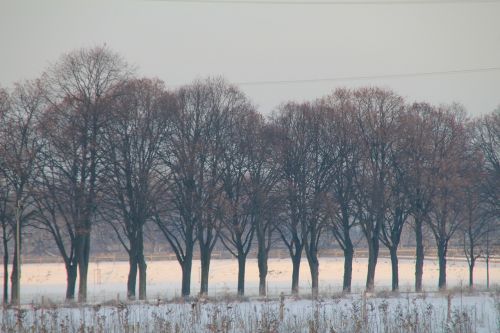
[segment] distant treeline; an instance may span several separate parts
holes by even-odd
[[[293,267],[291,293],[298,293],[300,265],[304,254],[310,267],[313,297],[318,293],[319,251],[325,239],[336,240],[344,255],[343,290],[350,292],[354,246],[353,231],[362,232],[368,249],[367,291],[373,290],[377,260],[381,244],[389,249],[392,265],[392,290],[398,290],[398,248],[403,230],[407,226],[415,230],[415,290],[421,291],[424,257],[424,242],[435,241],[439,260],[439,288],[446,288],[446,252],[451,240],[461,243],[469,264],[471,287],[475,261],[480,256],[491,257],[499,239],[500,193],[500,109],[482,117],[470,119],[460,105],[436,106],[425,103],[408,103],[393,91],[372,87],[356,89],[338,89],[319,99],[304,103],[288,102],[278,107],[272,116],[264,117],[239,88],[220,78],[200,80],[171,91],[159,79],[139,78],[121,56],[103,46],[66,53],[36,80],[19,83],[10,89],[0,91],[0,216],[4,259],[4,302],[8,301],[9,257],[13,252],[11,278],[11,303],[19,300],[19,253],[34,232],[49,235],[64,262],[67,274],[66,299],[74,299],[78,276],[78,301],[86,301],[91,232],[104,228],[113,231],[129,257],[130,269],[127,284],[128,298],[135,298],[138,278],[138,299],[146,299],[145,227],[152,226],[174,253],[182,270],[182,296],[190,296],[193,255],[196,249],[201,261],[201,295],[208,292],[210,259],[216,243],[223,246],[238,260],[238,295],[244,295],[245,260],[251,250],[257,253],[261,296],[266,294],[267,261],[270,249],[278,242],[288,250]]]

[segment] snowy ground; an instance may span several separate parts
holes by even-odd
[[[7,332],[197,332],[310,332],[386,332],[464,332],[488,333],[500,331],[500,310],[499,295],[492,293],[467,294],[457,293],[450,294],[430,293],[416,294],[408,293],[395,296],[387,295],[363,295],[359,294],[334,297],[321,297],[318,301],[285,299],[242,301],[213,301],[207,302],[193,300],[189,303],[179,302],[122,303],[110,302],[100,305],[76,307],[42,307],[25,305],[23,310],[9,309],[4,308],[0,313],[0,332]]]
[[[23,303],[40,302],[43,297],[57,302],[64,300],[66,277],[63,264],[51,264],[25,264],[22,268],[22,283],[21,295]],[[109,300],[124,299],[126,295],[126,282],[128,271],[128,262],[109,262],[91,263],[89,269],[89,301],[94,303]],[[176,261],[153,261],[148,263],[148,278],[147,293],[149,299],[171,299],[180,295],[181,269]],[[209,295],[218,297],[235,293],[237,281],[237,260],[215,259],[211,261],[209,288]],[[333,295],[341,291],[343,268],[343,258],[320,258],[320,292],[324,295]],[[276,296],[282,292],[289,293],[291,276],[291,264],[289,259],[269,259],[268,294]],[[467,286],[468,276],[467,263],[462,260],[449,260],[447,270],[448,288]],[[391,283],[390,259],[380,258],[377,266],[376,277],[376,291],[389,290]],[[414,260],[400,259],[400,291],[411,291],[414,283]],[[246,271],[246,295],[253,296],[258,294],[258,271],[256,259],[248,259]],[[360,258],[354,260],[353,275],[353,292],[360,292],[364,286],[368,259]],[[425,260],[424,271],[424,288],[428,291],[436,290],[438,275],[437,259]],[[300,276],[301,295],[309,294],[310,278],[307,260],[302,260]],[[199,261],[194,260],[192,276],[192,294],[195,295],[199,289]],[[486,276],[484,262],[479,262],[475,270],[475,281],[479,286],[484,285]],[[492,285],[500,283],[500,262],[490,264],[490,279]]]
[[[177,261],[153,261],[148,263],[148,302],[125,302],[125,290],[128,262],[109,262],[91,263],[89,274],[89,305],[75,306],[62,304],[65,288],[65,272],[62,264],[23,264],[22,279],[22,309],[4,308],[0,312],[0,332],[240,332],[425,332],[500,332],[500,294],[497,287],[500,282],[500,263],[491,264],[490,271],[491,281],[498,291],[469,293],[464,291],[468,276],[467,264],[462,260],[448,260],[448,285],[453,291],[446,293],[435,292],[438,274],[436,259],[426,260],[424,268],[424,285],[426,292],[417,294],[410,292],[414,279],[414,260],[400,259],[400,279],[401,293],[395,294],[384,292],[390,289],[391,275],[389,259],[379,258],[376,275],[376,293],[366,295],[362,293],[366,272],[367,259],[356,259],[353,268],[353,295],[340,295],[343,270],[343,258],[320,258],[320,297],[318,301],[309,300],[310,277],[307,262],[303,261],[301,268],[301,298],[280,297],[281,292],[288,293],[290,288],[291,266],[289,259],[270,259],[268,281],[269,299],[258,298],[258,272],[256,260],[249,260],[246,272],[246,293],[249,297],[241,301],[235,298],[237,271],[237,260],[214,259],[211,264],[209,293],[211,297],[210,301],[194,299],[185,302],[179,297],[181,274]],[[199,284],[199,261],[194,261],[191,294],[196,295]],[[485,283],[485,263],[479,263],[476,269],[476,281],[480,287]]]

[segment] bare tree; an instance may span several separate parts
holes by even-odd
[[[305,166],[307,162],[307,149],[309,144],[306,140],[305,135],[307,131],[306,124],[298,119],[311,107],[308,105],[288,104],[283,107],[281,116],[275,120],[279,129],[282,141],[279,153],[277,154],[280,171],[280,178],[279,189],[285,203],[284,212],[284,220],[278,224],[278,231],[283,241],[289,252],[290,257],[292,261],[292,283],[291,288],[292,294],[298,294],[299,288],[299,278],[300,266],[304,244],[304,235],[302,234],[301,221],[305,220],[306,198],[307,193],[305,188],[306,182]]]
[[[254,145],[251,141],[254,137],[249,137],[247,128],[253,127],[253,122],[258,119],[258,115],[254,111],[242,109],[231,116],[231,120],[224,139],[225,143],[225,148],[222,155],[222,200],[224,213],[223,224],[220,235],[222,243],[233,256],[238,259],[238,283],[237,292],[239,296],[244,295],[244,288],[246,259],[251,247],[255,233],[255,224],[253,223],[251,211],[252,205],[247,189],[249,185],[249,159],[247,155],[248,145]]]
[[[468,145],[471,167],[466,175],[467,181],[467,186],[462,187],[464,201],[463,204],[463,224],[461,230],[463,234],[463,249],[469,268],[469,288],[473,288],[474,282],[474,269],[476,262],[483,254],[484,247],[488,230],[488,224],[492,221],[481,198],[481,191],[485,186],[484,181],[488,179],[486,178],[484,160],[482,157],[481,151],[474,141],[474,132],[476,123],[468,123],[469,134],[473,138],[472,143]]]
[[[117,91],[116,86],[122,83],[130,74],[130,69],[120,56],[102,46],[89,49],[82,49],[63,55],[57,63],[50,68],[44,78],[47,82],[48,91],[47,98],[51,105],[46,117],[52,121],[44,131],[52,149],[51,154],[58,163],[56,167],[62,176],[67,178],[66,184],[72,188],[66,192],[71,193],[71,218],[75,228],[75,254],[78,265],[79,281],[78,300],[84,302],[87,296],[87,278],[89,258],[91,225],[96,211],[96,198],[99,191],[98,180],[101,169],[101,157],[99,153],[102,142],[102,130],[107,116],[108,108],[113,97],[112,92]]]
[[[479,199],[479,190],[480,182],[477,183],[469,183],[468,187],[464,189],[464,210],[463,214],[464,222],[461,229],[463,233],[463,249],[469,268],[469,288],[473,288],[474,282],[474,269],[476,262],[483,254],[483,248],[485,244],[490,222],[493,220],[486,215]],[[481,174],[480,169],[475,171]]]
[[[75,229],[71,219],[71,203],[68,199],[72,193],[68,193],[68,187],[65,183],[66,179],[58,172],[57,164],[57,160],[52,158],[50,154],[52,150],[47,143],[43,141],[43,135],[39,137],[43,142],[43,147],[38,159],[39,176],[36,183],[36,188],[34,194],[34,199],[36,207],[36,213],[34,217],[36,220],[35,228],[48,232],[52,237],[63,260],[65,266],[67,278],[66,293],[66,300],[70,301],[74,299],[77,274],[77,266],[75,248]]]
[[[275,226],[273,212],[276,202],[272,192],[277,180],[277,173],[272,159],[275,146],[273,128],[265,124],[263,117],[254,110],[244,110],[237,114],[229,128],[226,140],[226,146],[222,161],[222,182],[223,188],[222,199],[224,211],[223,227],[221,231],[221,239],[223,244],[238,260],[239,265],[238,276],[238,295],[244,295],[245,262],[253,243],[253,239],[257,238],[257,256],[259,271],[259,295],[266,295],[266,283],[268,254],[273,240],[272,236]]]
[[[319,266],[318,254],[320,238],[326,224],[326,204],[334,169],[331,167],[335,162],[336,156],[331,154],[328,145],[327,129],[324,125],[325,115],[324,110],[316,104],[297,104],[289,103],[282,108],[280,117],[276,120],[283,136],[283,142],[280,157],[282,178],[283,194],[286,199],[286,208],[287,220],[279,229],[283,240],[289,251],[292,261],[293,268],[292,281],[292,292],[297,294],[300,262],[302,249],[305,250],[311,274],[313,298],[318,295]]]
[[[500,216],[500,107],[493,112],[479,119],[474,126],[474,145],[479,148],[484,157],[485,163],[485,174],[486,180],[483,185],[481,198],[487,205],[490,216]]]
[[[239,265],[238,274],[238,295],[244,295],[244,286],[246,258],[251,248],[255,235],[257,239],[257,253],[259,272],[259,295],[266,295],[267,260],[272,240],[272,233],[274,229],[272,214],[272,208],[275,201],[271,192],[277,180],[277,175],[272,163],[273,142],[272,137],[272,129],[266,126],[261,115],[251,110],[242,110],[241,114],[237,114],[228,131],[227,144],[223,157],[222,169],[223,199],[225,215],[221,236],[222,243],[238,260]]]
[[[36,159],[41,146],[36,135],[36,124],[41,112],[45,106],[40,81],[35,81],[17,84],[10,96],[10,107],[4,115],[4,122],[0,136],[2,138],[0,150],[3,157],[3,166],[2,170],[4,180],[10,184],[12,192],[10,197],[15,219],[10,223],[14,231],[14,248],[13,265],[11,277],[11,303],[15,304],[20,301],[20,265],[22,228],[29,220],[33,211],[33,189],[36,176]],[[8,196],[4,199],[9,200]]]
[[[251,220],[251,223],[255,229],[255,235],[257,242],[257,257],[259,272],[259,296],[266,296],[266,279],[268,271],[268,255],[274,239],[273,236],[276,226],[276,221],[275,212],[278,211],[279,201],[279,195],[275,191],[275,186],[279,179],[278,171],[274,162],[273,155],[277,150],[276,129],[270,124],[266,124],[260,115],[255,114],[252,121],[247,124],[245,135],[247,141],[244,147],[244,151],[247,158],[247,171],[245,191],[248,201],[247,211]]]
[[[13,217],[12,207],[10,203],[12,190],[11,185],[7,180],[3,171],[6,167],[6,161],[2,152],[0,156],[0,220],[2,231],[3,268],[3,304],[7,304],[9,299],[8,298],[9,293],[8,290],[9,285],[8,282],[9,271],[8,267],[9,263],[9,242],[12,238],[12,231],[11,224]],[[6,139],[5,135],[7,134],[7,115],[10,111],[10,100],[8,92],[5,90],[0,88],[0,144],[2,148]]]
[[[410,216],[412,205],[405,189],[405,182],[404,171],[400,170],[401,165],[400,161],[406,157],[406,149],[407,139],[403,133],[407,133],[407,126],[414,126],[413,121],[404,121],[407,116],[412,119],[411,115],[401,114],[399,120],[394,129],[396,132],[397,137],[390,151],[390,161],[391,165],[387,181],[389,182],[388,195],[388,203],[387,216],[382,228],[381,241],[389,250],[390,254],[392,275],[392,291],[397,291],[399,288],[399,272],[397,251],[399,246],[403,230]]]
[[[181,294],[185,297],[190,295],[191,289],[191,279],[192,263],[196,238],[196,228],[202,207],[197,206],[202,204],[198,197],[205,189],[205,185],[197,182],[201,174],[205,175],[205,171],[200,164],[200,156],[205,150],[205,140],[204,136],[205,118],[204,110],[197,106],[203,102],[195,89],[183,88],[178,93],[178,107],[172,118],[172,137],[163,153],[163,162],[171,172],[163,175],[161,182],[171,186],[171,191],[167,192],[162,202],[155,205],[154,221],[165,237],[174,252],[182,270],[182,281]]]
[[[469,186],[467,176],[470,166],[470,156],[466,155],[467,139],[464,123],[464,115],[461,109],[455,105],[448,108],[439,108],[434,114],[433,129],[430,134],[432,143],[434,147],[433,179],[436,189],[430,214],[428,224],[435,238],[438,253],[439,267],[439,279],[438,286],[441,290],[446,288],[446,259],[449,242],[451,238],[460,227],[463,221],[464,204],[465,200],[463,188]]]
[[[173,133],[167,156],[165,160],[171,172],[171,201],[176,211],[163,217],[156,213],[156,221],[174,251],[183,271],[182,296],[190,295],[190,279],[194,244],[197,240],[200,248],[201,274],[200,294],[208,293],[208,282],[211,254],[220,234],[220,226],[223,216],[221,197],[222,185],[222,154],[225,148],[223,139],[228,127],[230,116],[239,110],[248,108],[248,102],[244,94],[221,79],[217,78],[196,82],[180,89],[177,94],[178,110],[173,117]]]
[[[232,117],[251,108],[248,100],[245,95],[234,86],[229,84],[220,78],[206,80],[204,84],[204,88],[207,94],[205,104],[208,112],[209,126],[206,127],[205,138],[209,142],[208,149],[208,154],[202,155],[202,164],[206,165],[207,174],[203,177],[208,189],[206,192],[206,197],[201,200],[205,200],[205,208],[200,213],[201,218],[197,226],[197,240],[200,248],[201,276],[200,294],[205,295],[208,293],[209,269],[212,251],[220,235],[220,225],[223,215],[220,197],[223,185],[222,180],[223,175],[222,168],[222,163],[223,154],[226,148],[224,140],[225,133],[230,129]]]
[[[480,150],[484,157],[483,181],[480,188],[480,201],[483,205],[483,212],[480,224],[486,223],[486,233],[483,245],[485,250],[483,250],[487,268],[487,286],[489,289],[489,265],[490,259],[494,252],[499,247],[498,238],[498,232],[500,229],[500,199],[500,106],[490,114],[483,117],[476,121],[473,127],[474,132],[473,134],[474,146]]]
[[[432,128],[434,109],[431,105],[424,103],[415,103],[407,108],[407,110],[401,119],[402,125],[402,132],[400,132],[398,142],[399,147],[398,152],[392,162],[395,175],[402,188],[410,206],[411,216],[411,224],[415,232],[416,249],[415,274],[415,291],[422,291],[422,282],[424,258],[424,232],[425,222],[428,218],[432,204],[435,188],[433,169],[433,157],[434,145],[430,143]]]
[[[103,131],[107,144],[103,149],[104,186],[102,197],[103,203],[101,213],[103,219],[109,223],[129,256],[130,267],[127,284],[127,296],[131,299],[135,299],[136,279],[139,271],[139,299],[146,299],[146,263],[144,255],[144,224],[152,218],[156,200],[160,200],[163,196],[162,191],[165,187],[161,183],[162,175],[166,170],[160,159],[164,142],[170,139],[170,115],[175,105],[173,96],[167,93],[162,82],[157,80],[142,79],[140,80],[131,80],[119,87],[120,91],[111,108],[111,115]]]
[[[327,121],[329,131],[328,135],[336,138],[329,144],[332,154],[337,155],[337,162],[331,166],[335,169],[330,192],[331,198],[328,207],[328,215],[334,237],[344,253],[344,264],[343,291],[347,292],[351,292],[352,268],[354,252],[354,244],[351,238],[351,230],[357,221],[356,204],[355,206],[356,187],[354,182],[355,178],[355,173],[358,168],[358,164],[360,160],[360,152],[356,132],[354,108],[352,104],[352,92],[348,90],[340,89],[335,91],[332,95],[325,97],[322,102],[323,106],[329,109],[329,116]]]
[[[383,225],[380,239],[383,244],[389,249],[391,262],[392,278],[391,276],[392,291],[396,291],[399,290],[399,272],[397,251],[400,243],[402,233],[410,215],[410,206],[403,190],[400,179],[390,179],[391,185],[388,202],[388,211],[386,219]]]
[[[12,208],[10,204],[11,198],[11,187],[5,178],[3,173],[0,173],[0,223],[2,230],[2,241],[3,263],[3,304],[8,304],[9,296],[8,288],[9,286],[8,280],[9,272],[9,243],[12,238],[12,231],[11,224],[13,220],[13,215]]]
[[[357,198],[360,215],[360,224],[368,245],[368,267],[366,283],[366,290],[371,291],[374,287],[375,270],[378,258],[380,234],[387,216],[389,203],[389,179],[391,167],[390,154],[396,138],[396,131],[397,123],[404,107],[403,99],[399,96],[392,92],[375,88],[366,88],[355,91],[354,96],[354,105],[357,111],[357,121],[361,143],[361,147],[363,155],[359,170],[356,174],[356,185],[360,191]]]
[[[484,244],[484,255],[486,266],[486,288],[489,289],[490,287],[490,260],[496,255],[498,255],[500,248],[500,219],[497,217],[493,217],[487,224],[486,229],[487,229]]]

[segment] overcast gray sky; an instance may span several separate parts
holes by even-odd
[[[245,4],[197,3],[158,1],[0,1],[0,85],[10,88],[15,81],[37,77],[50,62],[56,61],[61,54],[76,48],[106,44],[137,66],[141,75],[158,77],[174,87],[208,75],[222,75],[232,82],[281,81],[347,77],[358,77],[500,67],[500,2],[477,2],[429,4],[360,4],[284,4]],[[473,73],[449,74],[408,77],[270,84],[240,85],[262,112],[267,113],[283,101],[312,99],[323,95],[340,86],[350,87],[376,85],[394,89],[410,101],[423,100],[437,104],[456,102],[462,103],[473,116],[490,112],[500,103],[500,69]]]

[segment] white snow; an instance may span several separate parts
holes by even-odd
[[[447,294],[434,293],[428,294],[407,294],[385,297],[356,294],[339,297],[322,297],[318,301],[286,299],[282,302],[278,300],[256,300],[244,302],[235,301],[178,303],[120,303],[113,305],[100,305],[76,307],[48,307],[24,306],[22,323],[24,331],[79,332],[260,332],[442,332],[498,332],[500,305],[497,295],[487,293],[471,294],[454,293],[448,298]],[[0,314],[0,330],[8,331],[16,329],[16,316],[20,313],[13,309],[4,309]]]
[[[42,297],[56,301],[62,301],[65,294],[66,276],[64,265],[60,263],[42,264],[26,264],[22,266],[22,274],[21,295],[23,303],[40,302]],[[128,262],[114,262],[90,263],[88,281],[89,301],[94,302],[116,299],[124,299],[126,295],[126,285],[128,270]],[[147,272],[147,293],[149,299],[172,298],[180,295],[181,279],[181,270],[176,260],[169,261],[149,261]],[[237,279],[237,261],[229,259],[213,259],[210,267],[209,296],[220,296],[236,293]],[[340,292],[342,287],[343,267],[343,258],[325,258],[320,258],[320,293],[330,295]],[[288,294],[290,290],[291,272],[292,267],[289,259],[269,259],[268,290],[270,295]],[[448,287],[452,288],[466,286],[468,282],[468,270],[466,262],[461,260],[449,260],[447,269]],[[414,283],[414,260],[399,259],[400,291],[412,291]],[[391,282],[390,260],[386,258],[379,258],[376,273],[376,290],[390,290]],[[256,259],[249,259],[247,263],[245,291],[246,295],[253,296],[258,294],[258,268]],[[362,292],[366,276],[367,258],[354,259],[352,287],[354,292]],[[437,260],[426,260],[424,266],[424,289],[430,292],[437,289],[438,271]],[[310,275],[307,261],[302,260],[300,275],[300,293],[309,295]],[[195,260],[193,264],[191,287],[192,295],[196,295],[199,289],[200,276],[199,261]],[[478,286],[484,286],[486,277],[484,262],[478,262],[475,272],[475,281]],[[500,283],[500,262],[490,263],[490,280],[492,285]]]

